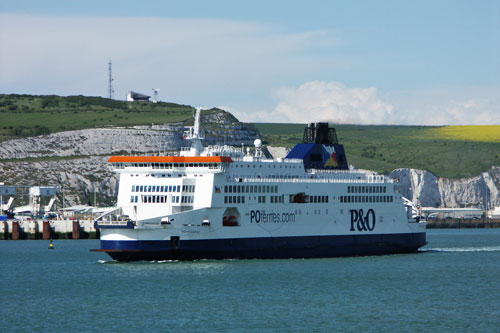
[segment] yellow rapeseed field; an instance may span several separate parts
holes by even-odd
[[[436,139],[441,139],[463,141],[493,142],[500,142],[500,125],[464,125],[460,126],[447,126],[434,128],[430,128],[428,134],[431,138]]]

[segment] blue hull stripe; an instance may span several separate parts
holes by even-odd
[[[426,243],[426,232],[422,233],[388,234],[349,235],[335,236],[315,236],[250,238],[199,240],[183,240],[182,236],[178,241],[117,241],[101,240],[101,247],[99,251],[106,252],[115,260],[124,261],[149,260],[178,260],[248,258],[312,258],[374,255],[415,252]]]

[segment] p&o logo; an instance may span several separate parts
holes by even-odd
[[[350,210],[351,224],[350,231],[373,231],[375,227],[376,221],[375,214],[373,209],[369,209],[365,215],[363,209],[358,210]]]

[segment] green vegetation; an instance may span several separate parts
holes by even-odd
[[[345,145],[348,161],[359,168],[372,170],[383,173],[387,173],[395,169],[404,167],[428,170],[441,177],[458,178],[476,176],[481,172],[485,171],[493,165],[500,166],[500,143],[496,138],[492,138],[490,142],[482,140],[474,141],[473,137],[450,138],[445,135],[439,135],[441,127],[407,126],[374,126],[352,125],[335,125],[339,142]],[[264,143],[275,146],[293,147],[296,143],[302,141],[305,124],[277,124],[255,123],[263,137]]]
[[[480,142],[495,142],[500,143],[500,125],[470,125],[468,126],[450,126],[438,127],[431,129],[429,134],[441,138],[445,138],[449,140],[455,140],[464,141],[464,140]]]
[[[162,102],[156,103],[126,102],[97,97],[71,96],[65,97],[55,96],[10,95],[0,94],[0,141],[15,138],[40,135],[55,132],[107,126],[125,126],[146,125],[154,123],[160,123],[192,121],[193,108],[189,106]],[[216,110],[206,111],[213,112]]]
[[[336,125],[338,140],[345,145],[348,161],[357,167],[387,173],[397,168],[407,167],[428,170],[441,177],[456,178],[475,176],[488,169],[493,165],[500,166],[500,126],[451,126],[441,127]],[[108,126],[124,126],[147,125],[154,123],[182,122],[189,126],[193,121],[193,107],[164,102],[156,103],[126,102],[97,97],[71,96],[66,97],[54,96],[10,95],[0,94],[0,141],[15,138],[39,135],[62,131]],[[255,125],[262,135],[265,143],[269,145],[291,147],[302,141],[305,124],[279,124],[257,123]],[[220,112],[216,108],[203,113],[205,114]],[[205,128],[218,129],[211,124],[204,124]],[[46,160],[51,158],[40,158]]]

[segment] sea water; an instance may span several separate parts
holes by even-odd
[[[26,331],[55,332],[66,331],[138,331],[255,332],[271,331],[282,332],[384,331],[500,332],[500,229],[428,230],[428,245],[415,254],[344,258],[272,260],[203,260],[191,262],[152,262],[118,263],[101,253],[88,252],[99,247],[99,240],[60,240],[54,242],[54,250],[48,250],[49,241],[0,241],[0,332]]]

